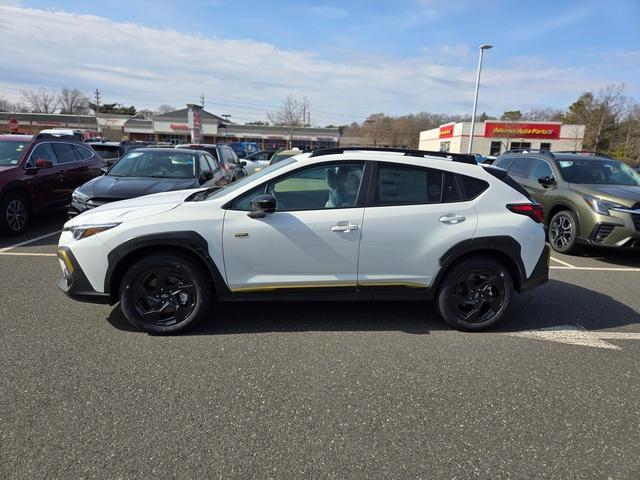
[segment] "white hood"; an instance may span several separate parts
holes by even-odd
[[[195,192],[203,189],[195,189],[167,192],[149,195],[126,200],[109,203],[104,205],[87,211],[66,222],[65,227],[76,225],[109,223],[112,222],[121,222],[138,218],[145,217],[165,212],[171,210],[184,202],[186,198]]]

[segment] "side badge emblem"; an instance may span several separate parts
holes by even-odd
[[[245,232],[239,232],[235,234],[235,237],[238,238],[244,237],[248,237],[249,234]]]

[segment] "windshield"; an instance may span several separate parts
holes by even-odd
[[[619,185],[636,186],[640,186],[640,175],[623,163],[615,160],[591,160],[574,159],[570,160],[557,160],[562,176],[568,183],[582,184]]]
[[[296,159],[290,158],[277,164],[271,165],[249,176],[247,176],[211,193],[206,199],[211,199],[218,198],[234,191],[264,176],[285,166],[295,162]]]
[[[171,152],[163,151],[132,151],[124,156],[108,171],[107,175],[111,176],[134,177],[175,178],[186,179],[195,177],[195,161],[194,154],[188,152],[175,150]]]
[[[13,166],[18,164],[23,153],[29,142],[5,141],[0,141],[0,166]]]

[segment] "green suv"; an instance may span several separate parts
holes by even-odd
[[[629,248],[640,248],[640,175],[622,162],[602,154],[579,152],[524,151],[520,152],[505,152],[493,164],[508,171],[509,175],[522,185],[536,201],[542,203],[549,242],[555,251],[567,254],[574,253],[583,245]]]

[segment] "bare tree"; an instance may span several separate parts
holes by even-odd
[[[272,125],[287,127],[289,134],[289,148],[291,148],[293,138],[296,128],[303,127],[307,122],[305,118],[305,114],[310,111],[310,103],[306,97],[301,100],[299,100],[292,95],[288,95],[284,100],[279,110],[275,112],[271,112],[267,113],[267,118]]]
[[[21,97],[30,110],[35,113],[54,113],[58,106],[58,98],[55,92],[48,90],[43,87],[36,91],[31,91],[25,90],[21,92]]]
[[[629,105],[629,99],[623,94],[625,85],[619,85],[610,85],[600,91],[596,99],[595,118],[595,131],[594,146],[596,150],[606,149],[610,147],[610,142],[606,139],[605,130],[616,130]]]
[[[89,113],[89,98],[79,90],[75,88],[71,90],[65,87],[63,88],[58,96],[58,102],[60,106],[60,113],[67,114],[85,114]]]
[[[0,112],[14,112],[15,110],[14,104],[8,100],[3,97],[0,97]]]
[[[176,110],[176,108],[170,105],[166,104],[163,104],[159,106],[156,111],[156,114],[163,114],[171,112]]]

